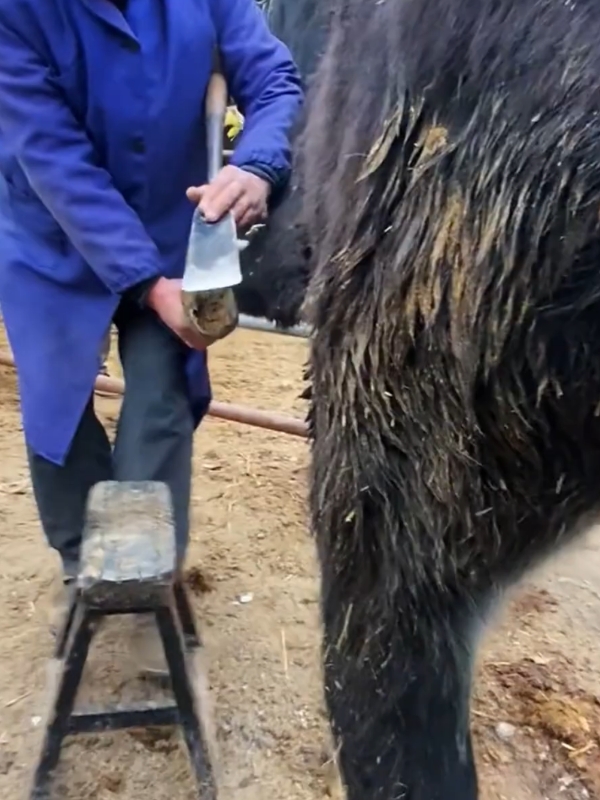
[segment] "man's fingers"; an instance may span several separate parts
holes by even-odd
[[[192,349],[201,351],[206,350],[209,344],[206,339],[202,334],[189,320],[178,332],[179,336],[186,345]]]
[[[217,195],[232,182],[232,177],[226,166],[221,170],[210,184],[204,184],[198,187],[189,187],[186,194],[190,201],[198,204],[207,198],[213,198]]]
[[[189,187],[186,192],[187,199],[194,204],[198,205],[202,199],[208,187],[207,185],[203,185],[198,187]]]
[[[191,349],[201,351],[205,350],[207,348],[207,344],[203,337],[199,334],[197,335],[192,331],[187,331],[179,334],[180,337],[184,344],[185,344]]]
[[[265,220],[267,216],[267,208],[261,203],[245,203],[243,206],[241,200],[236,206],[234,210],[235,219],[238,227],[245,230],[257,223]]]
[[[200,210],[209,222],[215,222],[222,218],[229,210],[233,208],[238,201],[244,195],[244,188],[239,182],[232,182],[222,187],[218,186],[216,182],[208,187],[207,191],[203,196],[199,204]]]
[[[241,231],[245,231],[251,227],[257,219],[256,214],[252,207],[248,207],[239,217],[236,217],[236,225]]]
[[[268,194],[268,187],[265,181],[232,165],[225,166],[210,184],[198,187],[190,187],[187,191],[187,196],[190,201],[196,203],[200,211],[208,222],[215,222],[222,218],[231,209],[238,225],[247,227],[266,217],[266,198]]]
[[[253,203],[247,194],[243,194],[236,202],[231,210],[236,224],[239,228],[243,226],[243,220],[247,217],[252,215]]]
[[[225,181],[221,181],[217,178],[212,184],[208,184],[198,187],[191,187],[187,189],[186,194],[187,198],[193,203],[198,206],[199,210],[208,222],[216,222],[229,210],[231,202],[236,202],[238,190],[233,189],[231,184]],[[240,193],[243,187],[240,187]]]

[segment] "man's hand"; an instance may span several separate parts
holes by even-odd
[[[233,165],[226,165],[211,183],[198,187],[190,187],[187,191],[187,198],[197,205],[208,222],[215,222],[221,219],[227,212],[232,211],[237,227],[244,229],[264,220],[267,215],[267,202],[270,190],[270,184],[261,178]]]
[[[150,289],[146,298],[146,305],[154,310],[164,324],[168,327],[189,347],[195,350],[205,350],[209,343],[197,330],[189,320],[182,303],[181,292],[182,280],[168,279],[161,277]]]

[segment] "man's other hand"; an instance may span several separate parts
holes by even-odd
[[[232,212],[237,226],[242,229],[246,229],[264,220],[267,215],[267,202],[271,187],[268,182],[253,174],[233,165],[226,165],[211,183],[198,187],[190,187],[187,191],[187,196],[190,201],[198,205],[200,211],[208,222],[217,222],[228,212]]]
[[[189,347],[195,350],[205,350],[209,343],[199,332],[188,318],[182,303],[181,290],[182,280],[161,277],[150,289],[146,298],[146,305],[154,310],[164,324],[168,327]]]

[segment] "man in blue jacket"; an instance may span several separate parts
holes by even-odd
[[[289,133],[303,99],[298,75],[288,50],[270,33],[255,0],[0,0],[0,248],[0,304],[18,372],[24,428],[34,492],[47,541],[61,556],[65,583],[76,576],[86,500],[91,485],[105,479],[165,481],[172,492],[179,558],[184,558],[188,535],[193,431],[206,411],[211,397],[203,341],[189,324],[181,305],[180,286],[194,202],[213,220],[231,209],[242,228],[265,215],[269,196],[287,181],[290,168]],[[203,104],[216,44],[230,90],[246,120],[232,160],[211,185],[206,186],[206,154]],[[126,388],[113,451],[93,408],[93,384],[99,368],[103,340],[113,319],[117,327]],[[145,629],[137,647],[145,647],[146,665],[153,672],[157,653]]]

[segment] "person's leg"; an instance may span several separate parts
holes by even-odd
[[[189,509],[191,486],[191,472],[194,425],[188,394],[185,366],[186,351],[182,343],[149,311],[132,311],[122,308],[117,317],[119,332],[119,349],[125,380],[125,390],[113,452],[115,480],[151,480],[164,482],[168,485],[172,495],[178,558],[180,563],[185,556],[189,532]]]
[[[113,458],[116,480],[152,480],[164,482],[169,486],[172,496],[178,559],[181,564],[185,556],[189,533],[189,511],[191,483],[192,449],[194,426],[188,395],[185,371],[185,348],[152,312],[132,309],[123,304],[116,318],[119,334],[119,350],[125,378],[125,392],[116,436]],[[138,664],[144,674],[165,675],[165,666],[160,643],[152,625],[141,624],[133,644]]]
[[[85,520],[85,511],[88,494],[92,486],[101,481],[112,479],[112,460],[110,443],[102,425],[95,415],[92,397],[85,410],[75,435],[64,465],[59,466],[36,454],[27,446],[27,451],[33,491],[42,527],[49,545],[58,552],[62,562],[64,580],[68,581],[77,575],[81,541]],[[64,592],[61,584],[57,590],[51,612],[51,626],[58,624],[64,608]]]

